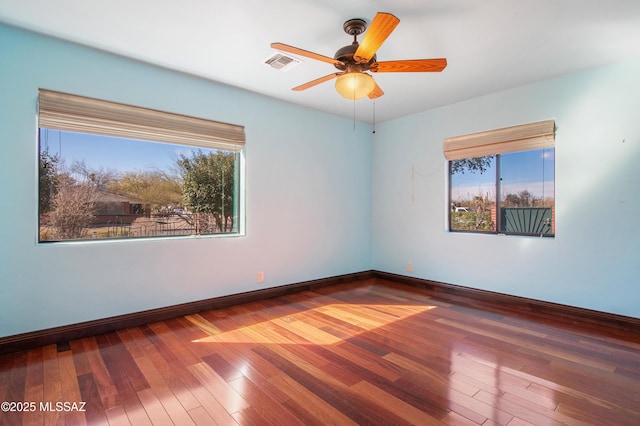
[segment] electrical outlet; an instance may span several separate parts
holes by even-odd
[[[412,263],[407,263],[407,264],[406,268],[407,272],[411,272],[413,271],[413,267]]]
[[[259,283],[263,283],[264,281],[264,272],[261,271],[257,273],[257,282]]]

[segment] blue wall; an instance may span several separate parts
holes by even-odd
[[[354,121],[298,107],[254,94],[50,38],[0,25],[0,126],[1,132],[0,213],[0,336],[9,335],[252,290],[370,269],[370,127],[358,123],[354,132]],[[37,168],[36,101],[39,87],[244,125],[247,137],[246,158],[246,237],[130,241],[53,245],[37,245]],[[265,283],[257,284],[257,271],[264,271]]]
[[[636,61],[587,71],[502,92],[379,124],[373,142],[372,189],[372,263],[374,269],[636,317],[640,317],[640,80],[640,62]],[[445,231],[447,218],[447,164],[442,151],[443,140],[447,137],[538,121],[556,119],[556,238],[542,238],[450,233]],[[405,271],[408,262],[413,263],[413,273]]]
[[[637,285],[640,268],[640,175],[637,164],[640,160],[640,97],[637,92],[640,62],[620,64],[558,78],[378,124],[375,136],[370,133],[370,126],[345,119],[284,103],[248,92],[20,30],[0,25],[0,128],[2,132],[0,190],[0,337],[245,291],[371,269],[380,270],[620,314],[640,317],[640,292]],[[130,241],[47,245],[37,245],[37,167],[36,102],[39,87],[244,125],[247,133],[246,163],[246,237]],[[446,233],[446,165],[441,146],[446,137],[547,119],[556,119],[556,238],[550,239]],[[256,283],[257,271],[265,271],[265,284]],[[405,272],[410,261],[415,271]]]

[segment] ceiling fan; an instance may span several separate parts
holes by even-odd
[[[306,90],[319,84],[337,78],[335,88],[343,97],[355,100],[367,96],[372,100],[385,94],[367,71],[375,73],[380,72],[440,72],[448,65],[445,58],[432,59],[400,60],[377,62],[376,52],[398,24],[400,20],[390,13],[378,12],[371,23],[361,42],[357,42],[357,36],[365,32],[368,24],[362,19],[351,19],[345,22],[343,26],[344,31],[353,37],[353,43],[338,49],[333,58],[277,42],[270,44],[272,48],[332,64],[336,67],[339,71],[311,81],[293,88],[294,91]]]

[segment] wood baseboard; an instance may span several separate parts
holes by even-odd
[[[542,321],[555,321],[569,325],[573,323],[590,324],[598,331],[615,334],[616,329],[634,332],[640,337],[640,318],[636,318],[515,296],[385,272],[372,270],[297,283],[192,302],[101,319],[57,327],[0,338],[0,354],[18,351],[106,333],[126,328],[197,313],[202,311],[221,308],[244,303],[272,298],[322,287],[375,279],[411,286],[427,290],[436,297],[472,308],[511,313]]]
[[[635,333],[640,337],[640,318],[626,316],[539,300],[445,283],[402,275],[378,271],[374,271],[375,278],[428,290],[435,296],[467,307],[492,311],[506,312],[541,321],[553,321],[569,325],[573,323],[588,324],[605,333],[613,333],[617,330],[629,331]]]
[[[0,354],[23,350],[111,332],[122,329],[193,314],[207,310],[211,310],[254,301],[267,299],[326,286],[335,285],[374,278],[374,274],[370,271],[361,272],[313,280],[219,297],[116,316],[14,335],[0,338]]]

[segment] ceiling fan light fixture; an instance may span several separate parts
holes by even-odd
[[[338,75],[335,85],[336,91],[342,96],[347,99],[354,100],[362,99],[371,93],[375,87],[375,82],[372,76],[366,73],[360,72],[348,72],[339,76]]]

